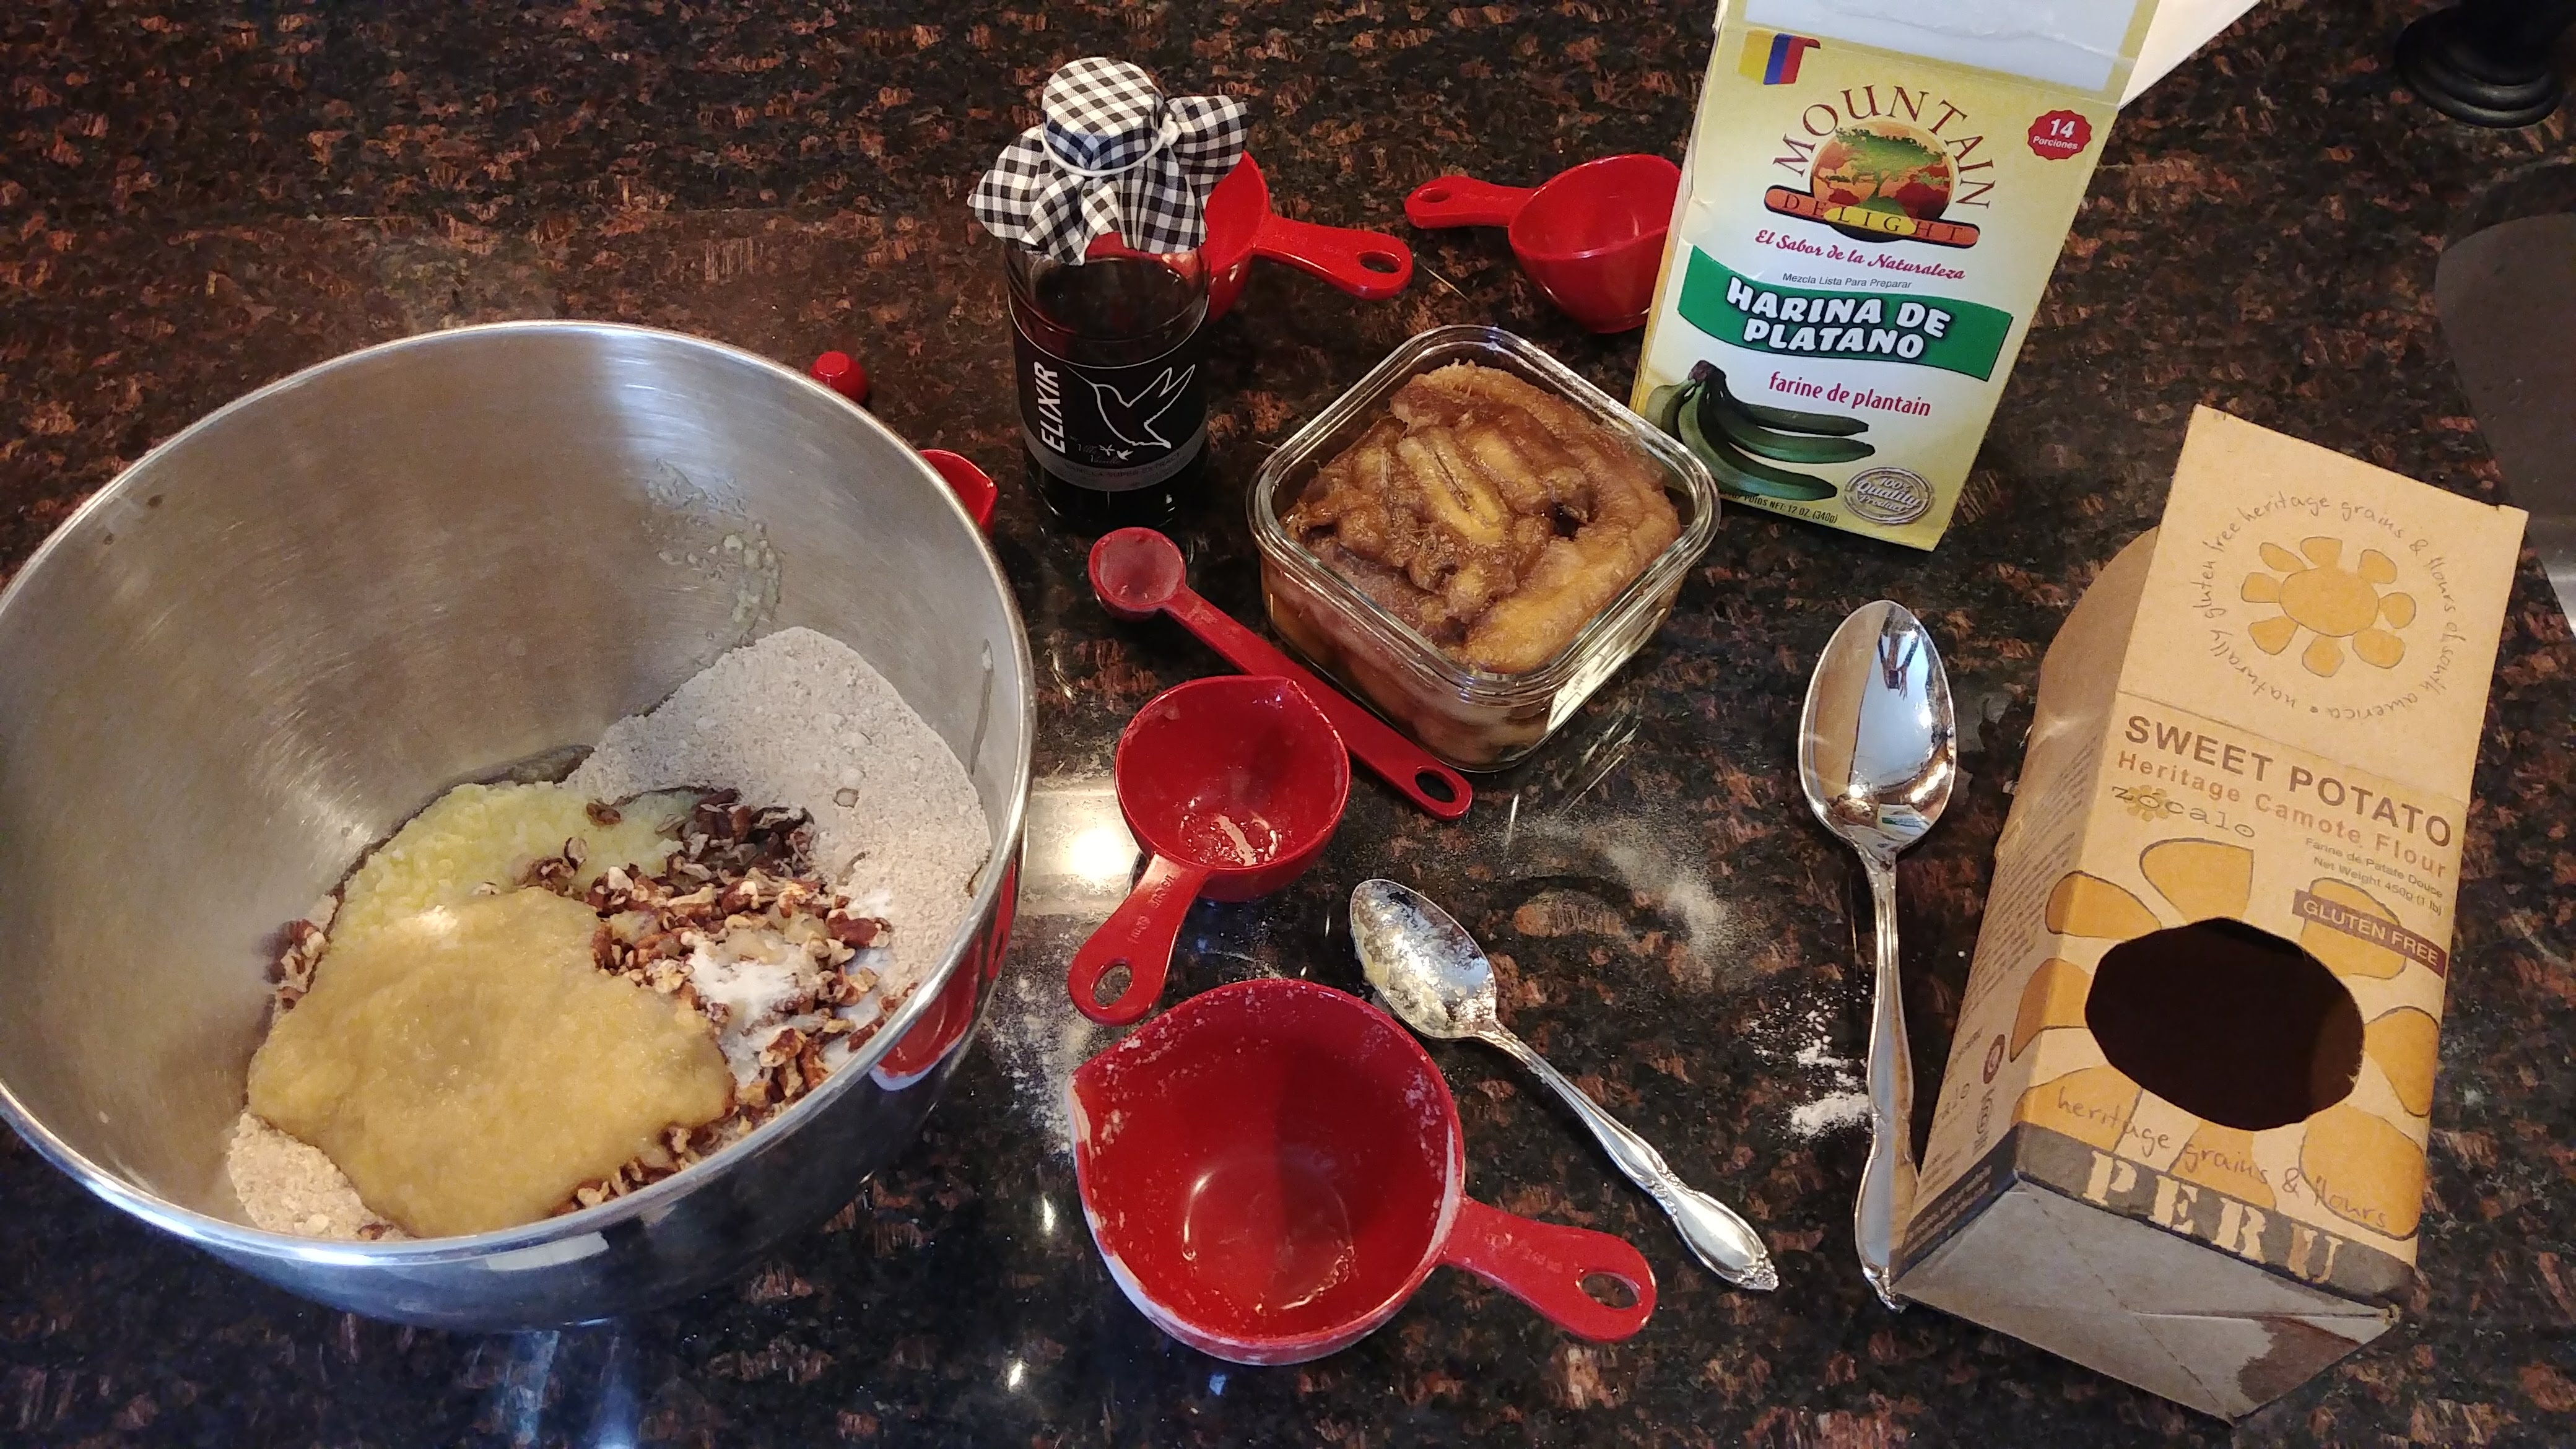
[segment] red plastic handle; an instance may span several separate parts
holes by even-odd
[[[884,1088],[897,1091],[918,1081],[963,1041],[976,1019],[978,974],[970,961],[956,968],[935,1003],[881,1059],[870,1075]]]
[[[1406,219],[1418,228],[1431,229],[1471,226],[1508,226],[1538,192],[1537,188],[1502,187],[1462,175],[1448,175],[1426,182],[1409,194],[1405,202]]]
[[[821,353],[809,367],[809,375],[861,407],[866,404],[870,390],[870,381],[863,367],[849,354],[835,350]]]
[[[1285,264],[1325,281],[1353,297],[1376,301],[1398,294],[1409,282],[1415,264],[1409,246],[1395,237],[1372,231],[1324,226],[1271,215],[1265,218],[1252,243],[1252,255]]]
[[[988,533],[999,490],[994,480],[962,455],[943,449],[920,449],[920,455],[938,471],[979,529]]]
[[[942,476],[980,530],[988,532],[998,493],[997,485],[986,473],[961,455],[942,449],[921,449],[920,454]],[[871,383],[863,367],[846,352],[828,351],[818,356],[809,368],[809,374],[856,405],[865,406]]]
[[[1182,922],[1208,876],[1208,871],[1157,856],[1121,906],[1078,948],[1067,971],[1067,989],[1079,1012],[1095,1022],[1115,1026],[1129,1025],[1147,1014],[1160,997],[1168,975],[1169,962]],[[1114,1000],[1104,1004],[1096,997],[1102,978],[1121,964],[1129,969],[1129,982]]]
[[[1164,606],[1174,619],[1236,667],[1252,675],[1285,677],[1298,683],[1339,732],[1351,755],[1422,809],[1440,820],[1454,820],[1466,814],[1473,803],[1473,789],[1460,773],[1443,764],[1347,696],[1325,683],[1246,627],[1184,587]]]
[[[1625,1339],[1643,1327],[1654,1310],[1657,1294],[1651,1267],[1631,1244],[1610,1234],[1522,1218],[1462,1197],[1455,1223],[1443,1250],[1443,1262],[1472,1273],[1514,1295],[1561,1328],[1580,1337],[1603,1342]],[[1636,1300],[1625,1308],[1607,1306],[1584,1290],[1585,1278],[1604,1274],[1624,1282]]]

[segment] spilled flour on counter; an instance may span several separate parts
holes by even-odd
[[[1021,970],[1008,973],[997,984],[983,1034],[989,1051],[1010,1081],[1015,1100],[1056,1157],[1069,1162],[1072,1155],[1070,1081],[1073,1071],[1118,1035],[1118,1030],[1091,1022],[1071,1006],[1060,967],[1053,972]]]
[[[1799,1069],[1787,1075],[1823,1086],[1823,1094],[1791,1107],[1788,1114],[1790,1130],[1799,1138],[1810,1140],[1867,1123],[1870,1106],[1858,1063],[1834,1052],[1831,1039],[1832,1016],[1818,1003],[1765,1020],[1765,1029],[1754,1034],[1753,1044],[1765,1056]]]
[[[1869,1115],[1869,1103],[1865,1091],[1849,1090],[1836,1092],[1793,1109],[1790,1116],[1792,1130],[1801,1138],[1814,1139],[1840,1129],[1865,1124]]]

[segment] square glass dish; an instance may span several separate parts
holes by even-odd
[[[1400,347],[1272,454],[1252,484],[1248,504],[1252,531],[1260,552],[1266,608],[1272,625],[1294,651],[1450,765],[1463,770],[1500,770],[1536,750],[1666,620],[1688,571],[1713,539],[1719,516],[1719,494],[1704,465],[1671,439],[1525,339],[1496,328],[1459,324],[1421,333]],[[1628,439],[1660,469],[1680,524],[1680,535],[1544,664],[1521,673],[1495,674],[1461,664],[1310,551],[1281,521],[1317,473],[1385,415],[1391,395],[1416,376],[1460,361],[1500,369],[1559,397],[1609,431]]]

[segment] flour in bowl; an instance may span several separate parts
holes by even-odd
[[[791,627],[724,655],[650,712],[614,723],[565,785],[591,799],[615,800],[650,790],[694,786],[737,790],[743,799],[805,810],[814,822],[814,865],[860,911],[886,919],[894,927],[885,985],[893,994],[907,991],[936,966],[966,914],[978,873],[991,853],[990,830],[971,780],[946,743],[857,651],[815,630]]]
[[[469,914],[542,911],[566,917],[553,983],[653,1023],[693,1060],[691,1079],[733,1080],[675,1114],[627,1089],[650,1073],[581,1069],[597,1033],[550,1033],[573,1079],[602,1085],[601,1122],[623,1111],[674,1124],[605,1177],[561,1141],[595,1117],[477,1124],[436,1179],[456,1186],[455,1202],[363,1202],[338,1163],[306,1140],[361,1154],[372,1194],[419,1175],[374,1170],[385,1151],[409,1162],[407,1129],[389,1145],[296,1116],[295,1074],[274,1064],[265,1104],[260,1065],[283,1050],[278,1030],[253,1062],[252,1103],[298,1136],[246,1112],[227,1153],[231,1179],[251,1221],[270,1230],[340,1238],[471,1231],[541,1216],[567,1177],[577,1188],[556,1212],[594,1204],[682,1169],[773,1116],[852,1058],[941,960],[990,853],[990,830],[968,775],[946,744],[860,655],[822,634],[794,628],[724,656],[655,709],[612,726],[584,766],[562,785],[460,786],[375,850],[332,904],[290,927],[280,964],[279,1009],[314,1071],[339,1071],[342,1057],[383,1066],[370,1046],[340,1042],[370,1019],[380,989],[410,999],[472,969],[486,972],[496,1010],[523,996],[517,937],[467,940]],[[467,1170],[497,1163],[520,1170],[506,1209]],[[451,1093],[394,1087],[394,1105],[420,1105],[451,1127]],[[561,1151],[482,1148],[515,1124]],[[677,1029],[648,1007],[656,992],[681,1010]],[[477,1039],[486,1032],[445,1009],[432,1014]],[[366,959],[372,922],[394,945]],[[494,1071],[537,1070],[515,1050]],[[501,1093],[565,1103],[577,1092]],[[629,1001],[607,982],[619,977],[643,995]],[[439,969],[432,946],[461,957]],[[497,1088],[478,1073],[463,1088]]]

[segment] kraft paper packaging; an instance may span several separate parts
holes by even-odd
[[[2034,727],[2005,830],[1899,1265],[1899,1291],[2213,1414],[2236,1416],[2274,1398],[2388,1327],[2415,1268],[2433,1084],[2471,775],[2524,518],[2202,409],[2193,419],[2160,526],[2119,552],[2073,610],[2043,660]]]

